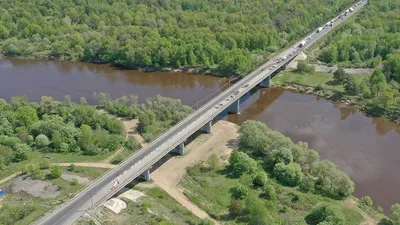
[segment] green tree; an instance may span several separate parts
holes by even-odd
[[[338,67],[338,68],[333,74],[333,79],[335,83],[340,84],[344,84],[349,77],[346,73],[343,67]]]
[[[137,141],[135,137],[131,136],[129,136],[125,143],[125,146],[128,150],[135,151],[141,148],[141,144]]]
[[[51,166],[50,172],[47,176],[47,178],[51,180],[59,178],[62,176],[62,171],[61,167],[57,166],[53,166],[52,168]]]
[[[277,197],[276,198],[276,193],[274,187],[272,185],[269,185],[265,186],[265,198],[270,201],[275,202]]]
[[[310,212],[305,219],[310,222],[308,223],[311,225],[318,225],[324,222],[327,224],[344,225],[345,221],[344,217],[339,210],[331,206],[326,203],[318,203]]]
[[[390,218],[394,221],[399,221],[400,219],[400,204],[397,204],[397,203],[393,205],[392,206],[390,210]]]
[[[257,175],[254,176],[253,181],[253,187],[258,188],[258,187],[262,187],[266,186],[268,181],[268,177],[266,173],[264,172],[258,172]]]
[[[367,196],[363,196],[365,197],[362,197],[361,201],[364,205],[368,206],[372,206],[373,205],[373,201],[372,201],[371,197]]]
[[[37,113],[35,109],[29,106],[21,106],[23,107],[19,107],[17,111],[16,110],[17,119],[21,122],[23,126],[29,127],[30,126],[39,120]]]
[[[349,95],[357,95],[359,93],[359,89],[358,89],[359,87],[356,82],[355,78],[352,76],[348,79],[347,79],[344,85],[345,92]]]
[[[232,171],[235,176],[239,177],[244,174],[251,174],[257,171],[257,164],[255,160],[250,157],[245,153],[241,152],[239,152],[239,156],[240,160],[236,163],[233,166],[233,171]]]
[[[47,147],[50,143],[50,142],[47,136],[43,134],[39,134],[35,139],[36,143],[36,146],[40,147],[39,148],[43,147]]]
[[[277,163],[273,169],[273,173],[277,180],[284,185],[293,186],[297,186],[300,180],[302,175],[300,166],[299,165],[295,163],[291,163],[287,165],[283,163]]]
[[[303,176],[299,183],[299,189],[304,192],[312,192],[314,190],[315,182],[314,178],[308,175],[304,176]]]
[[[237,186],[230,189],[232,198],[237,199],[245,199],[247,196],[249,191],[247,187],[242,185]]]

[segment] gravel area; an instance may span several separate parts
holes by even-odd
[[[103,206],[104,206],[112,211],[117,214],[119,214],[123,209],[127,208],[127,204],[122,200],[117,198],[111,198],[111,199],[104,203],[103,202]]]
[[[66,172],[65,171],[62,175],[62,179],[66,180],[71,181],[74,179],[76,179],[77,180],[79,184],[81,184],[85,185],[90,183],[91,182],[90,179],[74,174]]]
[[[54,198],[61,194],[61,190],[58,189],[58,185],[45,181],[39,180],[35,180],[25,175],[17,177],[14,182],[11,184],[10,189],[12,193],[16,193],[22,191],[34,197],[46,199],[50,198]]]

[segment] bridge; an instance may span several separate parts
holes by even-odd
[[[364,0],[353,6],[351,12],[346,11],[346,16],[342,15],[327,23],[322,30],[320,29],[311,33],[303,40],[296,43],[273,58],[221,93],[214,97],[191,114],[171,128],[165,133],[152,142],[146,147],[142,149],[92,183],[70,200],[61,205],[37,221],[36,224],[49,225],[62,225],[71,224],[81,216],[89,209],[102,203],[114,195],[122,188],[130,183],[136,178],[141,176],[146,180],[150,180],[150,171],[152,166],[171,151],[183,154],[185,149],[184,142],[193,134],[198,131],[212,133],[212,120],[222,112],[226,110],[230,113],[240,113],[240,98],[256,86],[269,87],[271,76],[283,69],[303,50],[311,45],[328,33],[331,29],[340,24],[365,5],[368,0]]]

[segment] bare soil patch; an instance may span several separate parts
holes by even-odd
[[[346,206],[351,209],[354,209],[363,216],[364,220],[360,225],[377,225],[378,223],[379,222],[375,219],[371,217],[358,207],[357,204],[356,200],[354,198],[350,198],[345,201]]]
[[[29,177],[29,176],[24,175],[16,178],[14,182],[10,185],[10,189],[12,193],[23,192],[24,192],[34,197],[41,198],[45,199],[54,198],[61,194],[61,190],[59,190],[58,185],[45,181],[39,180],[35,180]]]
[[[226,121],[218,121],[212,128],[212,134],[205,134],[201,136],[186,147],[185,152],[187,152],[183,157],[174,157],[167,161],[151,174],[151,177],[155,184],[163,189],[172,197],[189,210],[195,215],[201,218],[206,218],[210,219],[209,215],[188,200],[183,193],[184,191],[180,185],[180,181],[186,172],[186,167],[205,160],[214,153],[218,154],[220,156],[229,156],[232,151],[237,148],[238,138],[238,132],[239,126],[233,123]]]
[[[75,179],[79,182],[78,183],[85,185],[90,183],[92,181],[89,178],[80,176],[78,175],[66,172],[63,173],[61,178],[65,180],[71,181]]]

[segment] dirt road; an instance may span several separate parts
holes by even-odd
[[[183,193],[185,191],[179,185],[182,178],[186,171],[186,167],[207,159],[211,155],[215,153],[221,156],[228,156],[237,145],[238,137],[238,132],[239,126],[235,124],[225,121],[218,121],[212,128],[212,134],[206,134],[202,135],[197,139],[188,145],[185,150],[186,152],[184,156],[180,157],[174,157],[166,162],[151,174],[151,178],[154,182],[157,185],[163,189],[182,205],[191,211],[192,213],[201,218],[210,218],[208,214],[199,208],[187,199]]]

